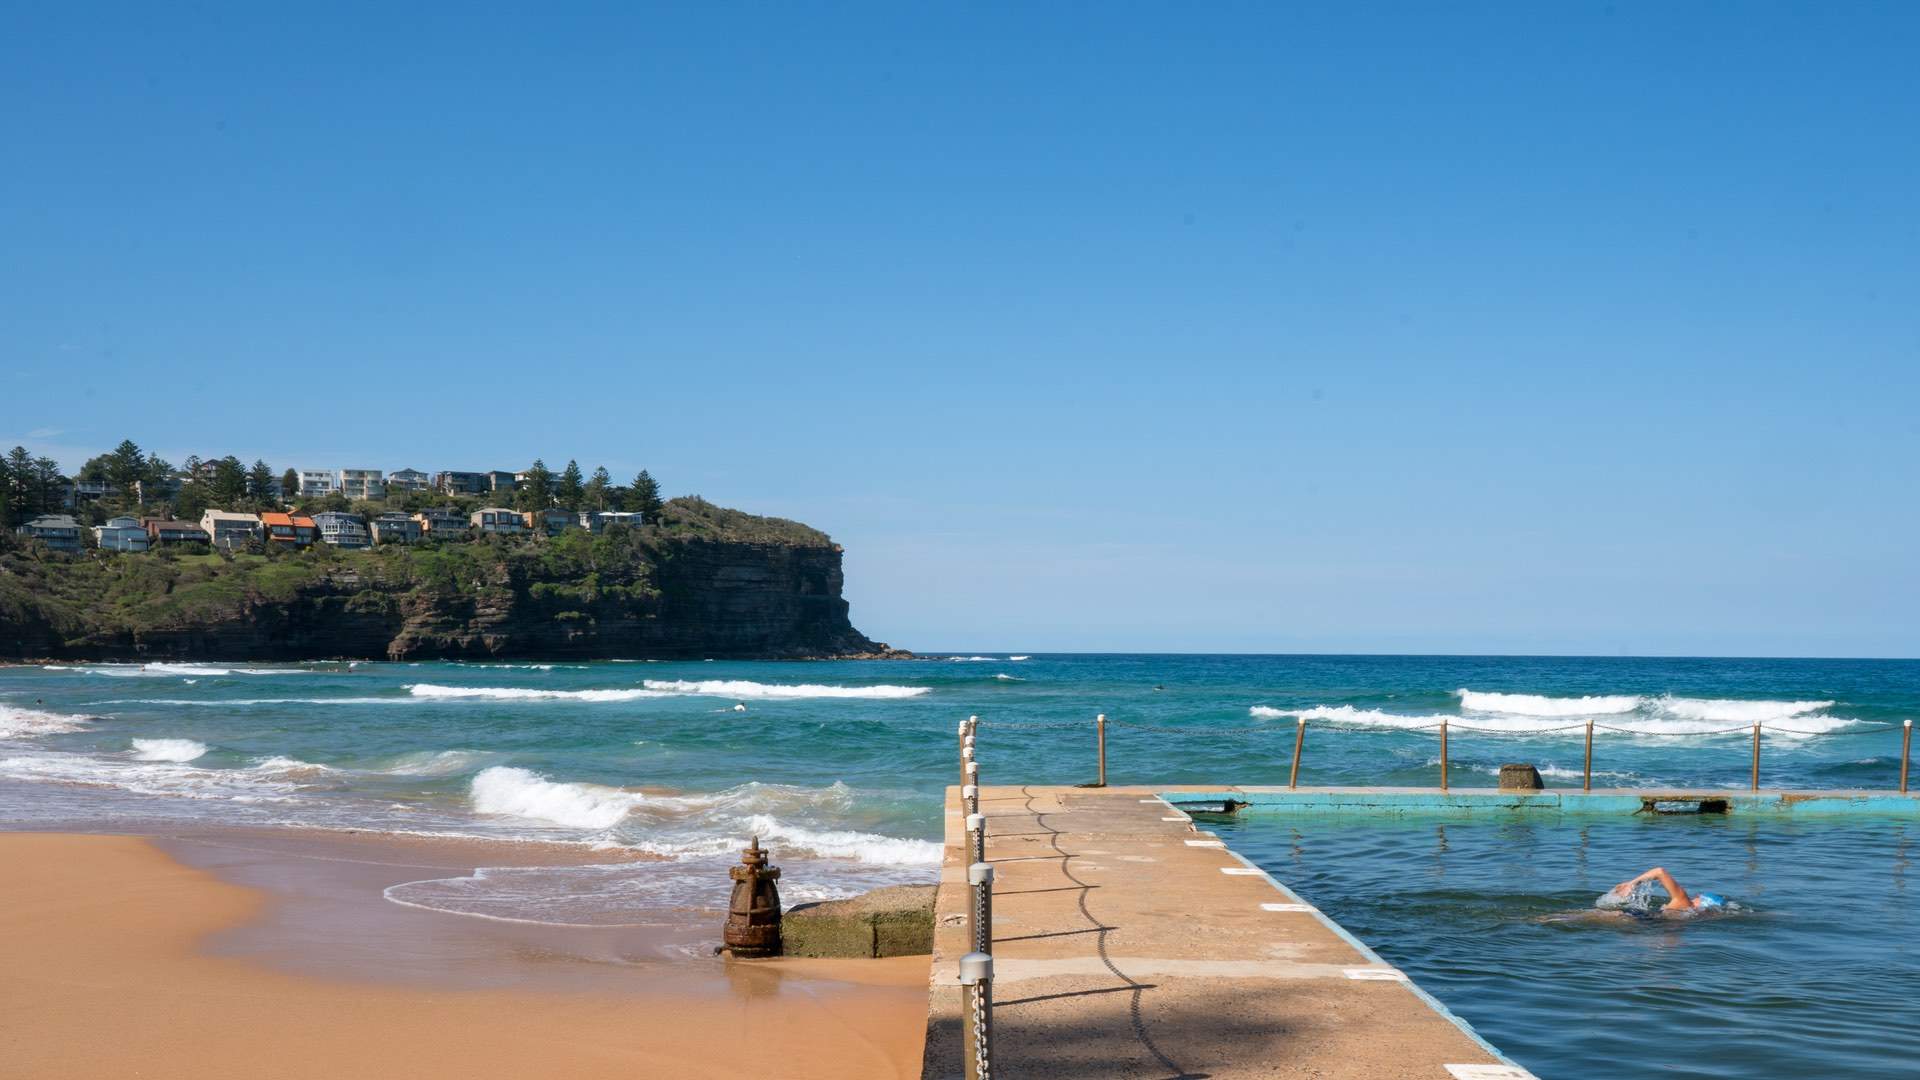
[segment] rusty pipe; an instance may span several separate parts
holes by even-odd
[[[1760,788],[1760,771],[1761,739],[1762,727],[1760,722],[1756,721],[1753,726],[1752,743],[1751,789],[1757,792]]]
[[[1903,722],[1903,733],[1900,775],[1900,793],[1904,794],[1908,793],[1908,785],[1911,739],[1913,723],[1912,719],[1908,719]]]
[[[1097,714],[1096,719],[1098,767],[1097,787],[1107,787],[1107,764],[1106,743],[1107,737],[1106,728],[1107,722],[1104,714]]]
[[[1449,787],[1449,758],[1448,721],[1442,718],[1440,725],[1440,788],[1444,793]]]
[[[1297,784],[1307,722],[1305,716],[1297,717],[1296,743],[1293,752],[1289,783],[1289,788],[1296,788]]]

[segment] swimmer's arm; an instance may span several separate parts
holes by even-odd
[[[1665,908],[1672,910],[1690,910],[1692,906],[1691,897],[1672,875],[1662,867],[1655,867],[1616,887],[1616,891],[1624,892],[1629,890],[1638,883],[1649,880],[1657,880],[1670,896]]]

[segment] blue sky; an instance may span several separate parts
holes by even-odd
[[[911,648],[1920,655],[1915,465],[1920,458],[1920,9],[1899,5],[1383,5],[1358,13],[1242,5],[773,6],[336,8],[291,12],[40,6],[0,14],[0,439],[77,463],[126,436],[172,457],[231,453],[296,467],[511,468],[533,459],[655,471],[668,490],[812,522],[844,542],[856,623]]]

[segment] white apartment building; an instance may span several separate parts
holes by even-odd
[[[348,499],[379,499],[385,497],[386,488],[382,470],[341,468],[338,472],[338,490]]]
[[[300,470],[299,475],[299,498],[311,498],[325,496],[338,490],[337,476],[333,470]]]
[[[262,535],[261,518],[256,514],[210,510],[205,511],[200,521],[200,527],[210,536],[213,547],[231,551],[237,546],[244,546],[252,540]]]
[[[389,491],[408,492],[424,492],[432,490],[432,477],[428,473],[413,469],[401,469],[388,474],[385,485]]]

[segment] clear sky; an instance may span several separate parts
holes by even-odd
[[[654,471],[668,490],[817,524],[845,544],[855,623],[874,636],[917,649],[1920,655],[1920,7],[1906,4],[1387,4],[1359,13],[1268,4],[738,5],[630,5],[129,6],[12,4],[0,17],[0,437],[75,465],[127,436],[178,460],[229,453],[295,467],[518,468],[532,459]]]

